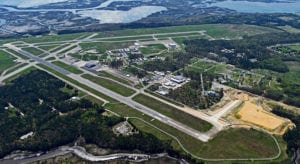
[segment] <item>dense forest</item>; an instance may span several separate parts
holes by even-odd
[[[221,61],[223,57],[228,59],[228,63],[244,69],[261,68],[283,73],[288,71],[288,67],[284,64],[282,59],[293,61],[297,58],[290,58],[288,59],[276,53],[267,47],[278,44],[295,43],[300,42],[300,34],[280,33],[276,34],[267,34],[252,36],[244,36],[244,38],[240,40],[215,40],[211,41],[203,39],[195,40],[189,40],[185,41],[186,47],[186,51],[194,57],[206,57],[217,61]],[[256,59],[258,62],[251,62],[250,58],[251,59]],[[223,50],[231,50],[229,52]]]
[[[187,52],[178,52],[174,53],[172,57],[168,56],[162,64],[162,60],[154,60],[146,62],[143,66],[143,69],[150,71],[158,70],[161,71],[174,71],[181,68],[190,63],[190,59],[197,57],[198,58],[207,58],[221,62],[226,61],[230,64],[234,65],[240,68],[247,69],[259,68],[271,70],[277,72],[283,73],[289,71],[287,65],[282,61],[296,61],[299,59],[296,57],[287,57],[277,53],[267,47],[278,44],[282,44],[300,42],[300,34],[280,33],[276,34],[267,34],[252,36],[244,36],[244,38],[240,40],[212,40],[212,41],[204,39],[187,40],[183,43],[186,45],[185,50]],[[254,62],[251,59],[258,60]]]
[[[15,80],[10,84],[0,87],[0,158],[15,150],[44,151],[54,148],[61,145],[72,143],[79,137],[85,138],[86,142],[95,144],[103,148],[109,148],[119,150],[128,150],[126,151],[138,150],[147,153],[159,153],[170,149],[169,144],[161,141],[151,134],[141,132],[128,136],[116,136],[113,132],[111,127],[125,120],[123,118],[112,116],[110,117],[101,115],[104,111],[103,107],[93,103],[86,99],[74,100],[70,98],[78,95],[78,91],[72,87],[42,71],[37,70]],[[25,139],[20,139],[20,137],[32,131],[33,135]]]
[[[300,149],[300,116],[293,112],[280,106],[273,106],[273,108],[272,112],[277,115],[290,119],[296,126],[294,129],[290,130],[286,133],[284,134],[283,138],[287,143],[287,153],[291,155],[293,155],[294,151]]]

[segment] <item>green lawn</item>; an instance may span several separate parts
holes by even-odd
[[[130,41],[128,42],[120,42],[114,43],[98,42],[82,43],[79,44],[82,49],[82,50],[86,51],[94,49],[98,51],[100,53],[104,53],[108,50],[110,50],[122,48],[126,48],[134,44],[134,42]]]
[[[197,61],[191,65],[190,64],[187,68],[187,70],[190,70],[195,71],[200,73],[207,72],[212,74],[225,73],[229,68],[230,70],[229,66],[227,66],[223,64],[219,64],[213,63],[202,61]]]
[[[300,45],[294,45],[290,46],[287,46],[290,48],[297,51],[300,51]]]
[[[53,57],[50,57],[46,58],[46,61],[52,61],[56,59],[56,58],[52,56]]]
[[[25,60],[29,59],[29,58],[11,49],[6,49],[7,51]]]
[[[44,52],[40,50],[33,47],[25,47],[27,48],[22,48],[22,50],[26,51],[34,55],[39,56],[43,54]]]
[[[153,45],[148,45],[145,47],[140,48],[140,50],[143,54],[147,55],[151,54],[158,53],[164,50],[168,50],[167,49],[164,45],[160,44],[151,44]]]
[[[13,76],[9,78],[4,80],[5,83],[9,83],[13,81],[13,80],[25,75],[31,72],[32,71],[37,69],[37,68],[33,66],[31,67],[30,67],[24,70]]]
[[[213,139],[206,143],[200,141],[164,124],[158,126],[169,133],[175,135],[187,150],[196,155],[203,158],[220,159],[225,158],[255,158],[272,157],[278,154],[278,150],[274,140],[269,135],[259,131],[251,129],[252,130],[242,129],[229,129],[225,131],[220,132]],[[139,120],[135,119],[131,119],[130,122],[134,124],[139,130],[153,134],[159,138],[163,140],[170,140],[170,137],[169,137],[160,131],[151,127],[147,124]],[[173,141],[173,146],[179,148],[175,141]],[[150,122],[157,126],[158,122]]]
[[[99,76],[101,76],[109,78],[117,81],[127,85],[132,85],[133,83],[131,81],[124,79],[120,77],[118,77],[112,74],[105,71],[101,71],[100,73],[99,71]]]
[[[53,61],[55,62],[51,62],[54,64],[69,71],[70,72],[76,74],[81,74],[84,72],[80,70],[75,67],[64,63],[60,61]]]
[[[10,69],[7,70],[5,74],[6,75],[19,69],[29,64],[27,63],[21,63],[16,65]]]
[[[117,113],[121,116],[126,117],[136,117],[141,118],[151,124],[177,137],[186,149],[193,154],[203,158],[257,158],[272,157],[276,155],[278,151],[275,144],[273,140],[269,135],[255,130],[237,129],[230,129],[226,131],[221,132],[212,140],[207,143],[204,143],[176,129],[158,121],[149,116],[145,115],[138,111],[131,108],[124,104],[120,103],[115,103],[111,104],[106,104],[105,108]],[[132,118],[128,120],[138,129],[142,131],[150,133],[163,140],[172,140],[172,144],[177,150],[182,151],[178,143],[169,136],[141,121],[137,119],[132,119]]]
[[[201,34],[196,32],[192,32],[190,33],[186,33],[172,34],[160,35],[156,35],[156,38],[161,39],[167,39],[171,37],[187,37],[193,35],[191,36],[198,35],[200,36]]]
[[[193,116],[184,112],[180,111],[180,110],[161,102],[145,95],[141,94],[139,94],[133,98],[133,100],[146,106],[173,119],[178,121],[194,129],[202,132],[210,130],[212,127],[213,126],[209,123]]]
[[[286,62],[287,66],[288,64],[289,72],[282,74],[281,75],[283,80],[289,82],[287,83],[299,84],[300,82],[300,62]]]
[[[115,92],[121,95],[128,97],[134,94],[135,92],[135,91],[131,89],[121,85],[111,80],[106,79],[99,77],[94,76],[87,74],[83,74],[82,77],[91,81],[106,88]]]
[[[208,39],[210,38],[205,35],[200,35],[198,36],[188,36],[182,37],[184,36],[178,37],[172,37],[173,40],[179,45],[183,46],[184,45],[184,41],[187,40],[202,39]]]
[[[68,52],[77,47],[75,44],[74,46],[72,46],[60,52],[60,54],[63,54]],[[54,51],[54,50],[53,49],[53,51]]]
[[[74,58],[79,59],[85,61],[96,60],[100,59],[99,60],[104,56],[105,56],[104,54],[99,56],[99,54],[84,54],[75,53],[71,54],[68,54],[68,55],[73,57]]]
[[[12,56],[6,52],[2,50],[0,50],[0,74],[5,70],[11,67],[16,64],[14,61],[16,58]]]
[[[59,46],[54,49],[53,49],[49,52],[55,52],[60,50],[70,45],[71,44],[65,44],[60,46]]]
[[[42,50],[48,51],[52,49],[54,49],[60,45],[41,45],[43,46],[39,46],[39,48],[44,49]]]

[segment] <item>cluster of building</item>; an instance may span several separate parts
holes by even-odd
[[[165,74],[161,72],[158,72],[156,73],[160,75],[156,75],[159,76],[163,76],[160,81],[155,81],[161,84],[161,85],[157,91],[154,91],[162,95],[166,95],[168,94],[170,90],[175,90],[175,89],[180,87],[184,85],[185,84],[190,81],[190,79],[185,77],[181,75],[174,76],[174,75],[169,74],[165,75]]]

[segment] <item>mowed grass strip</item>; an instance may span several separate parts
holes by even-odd
[[[36,56],[39,56],[43,54],[44,52],[36,48],[32,47],[24,47],[26,48],[22,48],[22,50],[26,51]]]
[[[109,78],[117,81],[127,85],[132,85],[134,84],[130,81],[120,77],[118,77],[108,72],[104,71],[100,71],[99,74],[99,76],[101,76]]]
[[[119,37],[115,38],[104,38],[101,40],[106,41],[128,41],[143,40],[154,40],[152,36],[130,36],[126,37],[122,37],[118,38]]]
[[[57,48],[59,45],[42,45],[44,46],[40,46],[38,47],[46,51],[50,51],[49,50]]]
[[[7,84],[8,83],[10,83],[14,80],[31,72],[32,71],[37,69],[37,68],[33,66],[31,67],[30,67],[16,74],[15,75],[8,78],[3,81],[3,82]]]
[[[290,46],[287,46],[290,48],[297,51],[300,51],[300,45],[294,45]]]
[[[7,49],[5,50],[25,60],[29,59],[29,58],[11,49]]]
[[[8,53],[2,50],[0,50],[0,74],[5,70],[13,66],[14,64],[15,66],[15,64],[14,60],[17,59]]]
[[[119,84],[111,80],[102,78],[100,77],[93,76],[88,74],[83,74],[82,77],[91,81],[106,88],[119,94],[123,96],[129,97],[135,93],[135,91],[129,88]]]
[[[84,72],[80,70],[75,67],[64,63],[60,61],[53,61],[55,62],[51,62],[54,64],[71,72],[72,73],[77,74],[81,74]]]
[[[203,132],[205,132],[211,129],[213,126],[209,123],[205,121],[195,117],[191,115],[181,111],[180,110],[161,102],[155,99],[150,97],[143,94],[139,94],[133,98],[133,100],[146,106],[156,111],[184,124],[196,130]]]
[[[12,67],[6,71],[5,75],[6,75],[15,71],[29,64],[27,63],[21,63],[17,65],[16,65],[13,67]]]

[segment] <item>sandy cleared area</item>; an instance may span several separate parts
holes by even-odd
[[[245,101],[244,104],[240,110],[237,114],[238,117],[243,121],[257,125],[266,129],[273,130],[274,130],[282,125],[286,122],[285,120],[273,115],[270,112],[263,110],[263,108],[249,101]]]

